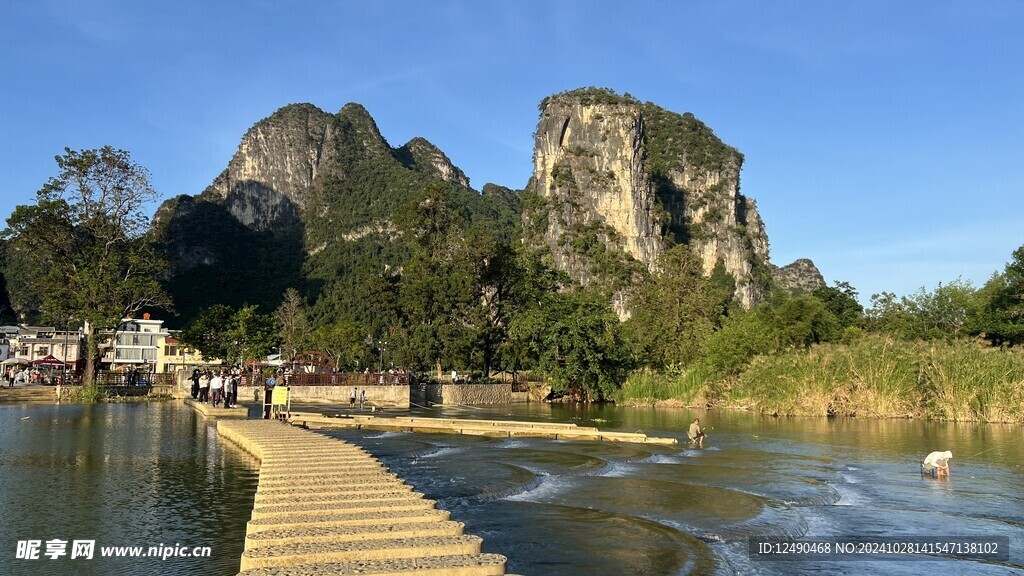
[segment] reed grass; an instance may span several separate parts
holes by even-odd
[[[702,364],[696,364],[686,370],[665,372],[657,372],[647,369],[636,371],[630,374],[621,389],[616,393],[615,400],[619,402],[626,401],[645,403],[667,400],[673,400],[693,406],[713,404],[720,398],[714,385],[718,380],[712,369]]]
[[[711,404],[780,415],[825,416],[830,415],[934,419],[959,421],[1024,422],[1024,354],[1014,350],[996,349],[977,342],[910,342],[877,335],[866,335],[850,343],[821,345],[755,358],[745,370],[733,377],[725,377],[700,364],[679,373],[637,372],[631,375],[617,396],[618,400],[676,400],[691,405]]]

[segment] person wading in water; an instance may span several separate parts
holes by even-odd
[[[704,432],[700,425],[700,421],[699,418],[694,420],[692,424],[689,426],[688,435],[690,441],[702,446],[702,441],[705,436]]]

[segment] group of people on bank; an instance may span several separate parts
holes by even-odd
[[[37,368],[14,367],[3,370],[2,374],[3,384],[9,387],[17,385],[40,384],[50,385],[58,383],[59,376],[46,372],[41,371]]]
[[[190,379],[192,380],[191,397],[199,402],[208,403],[216,407],[222,405],[226,408],[237,407],[238,389],[241,382],[241,375],[237,370],[231,371],[202,371],[195,368]]]

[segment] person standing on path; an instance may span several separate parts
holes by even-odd
[[[210,381],[210,386],[213,395],[212,402],[213,407],[219,406],[223,398],[224,381],[220,373],[216,373]]]
[[[366,389],[364,388],[360,393],[359,404],[359,408],[361,412],[364,408],[365,401],[366,399]]]
[[[200,385],[199,402],[205,403],[209,401],[210,383],[210,376],[208,372],[204,372],[200,378]]]
[[[237,395],[240,376],[237,372],[231,374],[228,379],[226,390],[227,388],[226,406],[232,408],[237,406]]]
[[[354,408],[357,396],[357,388],[353,388],[353,390],[350,395],[350,409]]]

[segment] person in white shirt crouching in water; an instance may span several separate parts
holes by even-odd
[[[953,456],[951,451],[940,452],[936,451],[929,454],[921,464],[922,473],[930,474],[937,477],[948,477],[950,472],[948,461]]]

